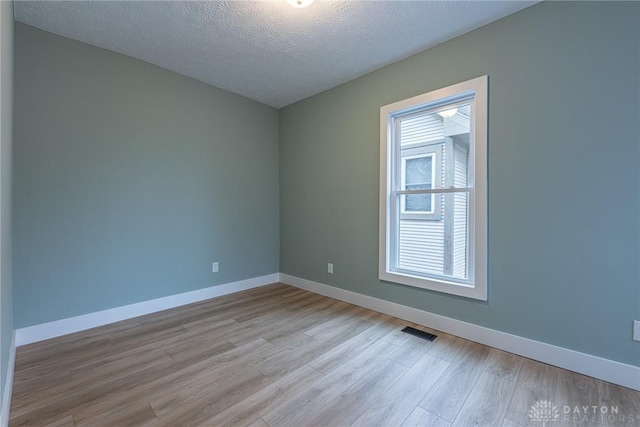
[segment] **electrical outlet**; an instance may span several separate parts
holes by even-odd
[[[213,262],[212,265],[212,272],[215,273],[219,272],[219,263],[217,262]]]
[[[633,340],[638,341],[640,341],[640,321],[636,320],[633,323]]]
[[[328,272],[329,274],[333,274],[333,263],[328,263]]]

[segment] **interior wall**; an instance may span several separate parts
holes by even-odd
[[[639,236],[640,196],[639,174],[640,110],[640,4],[628,2],[544,2],[472,32],[281,110],[280,117],[280,272],[525,337],[640,367],[640,343],[632,341],[632,320],[640,318]],[[378,280],[379,112],[381,106],[486,74],[489,78],[489,117],[488,168],[489,174],[488,301],[482,302]],[[334,263],[334,274],[327,274],[327,262]]]
[[[16,328],[32,325],[277,272],[279,252],[278,189],[278,110],[143,62],[17,23],[15,55],[15,108],[14,287]],[[213,275],[211,262],[218,260],[220,271]]]
[[[0,214],[0,392],[0,402],[4,394],[4,389],[13,332],[12,266],[12,163],[13,125],[13,102],[14,32],[13,1],[1,1],[0,6],[0,199],[1,203]]]

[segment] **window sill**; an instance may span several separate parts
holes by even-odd
[[[434,278],[427,278],[406,274],[384,271],[379,271],[379,279],[383,281],[415,287],[468,298],[486,301],[487,297],[486,286],[478,286],[478,283],[472,284],[459,283],[454,281],[438,280]]]

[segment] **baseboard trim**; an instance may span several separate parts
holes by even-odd
[[[640,391],[640,367],[630,365],[572,350],[473,324],[421,310],[301,278],[280,273],[280,281],[286,284],[393,316],[512,353],[626,387]]]
[[[15,364],[16,348],[16,334],[14,330],[10,346],[7,370],[2,398],[2,406],[0,410],[0,427],[8,427],[9,423],[10,408]]]
[[[633,389],[640,391],[640,367],[630,365],[522,337],[365,295],[282,273],[276,273],[152,300],[18,329],[14,331],[11,346],[0,417],[0,426],[7,426],[13,380],[16,347],[151,313],[279,282],[370,309],[519,355]]]
[[[220,285],[133,304],[36,325],[17,329],[15,333],[15,345],[20,346],[96,327],[188,304],[271,284],[279,281],[279,273],[272,274]]]

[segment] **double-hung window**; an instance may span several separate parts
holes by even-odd
[[[485,76],[381,107],[380,252],[379,278],[383,280],[483,300],[487,299],[486,267],[487,197],[487,77]]]

